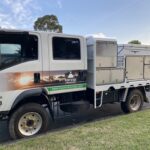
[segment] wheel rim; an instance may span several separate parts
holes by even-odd
[[[25,136],[30,136],[34,135],[39,132],[42,126],[42,122],[43,123],[41,115],[35,112],[31,112],[24,114],[20,119],[18,124],[18,128],[21,134]]]
[[[136,95],[132,96],[132,97],[130,101],[130,108],[134,111],[138,111],[141,105],[141,97],[139,95]]]

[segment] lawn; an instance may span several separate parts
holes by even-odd
[[[0,150],[29,150],[27,149],[34,150],[105,150],[106,149],[111,150],[109,149],[116,150],[146,150],[150,149],[150,110],[145,110],[147,111],[144,111],[128,115],[121,116],[112,118],[107,120],[93,122],[82,125],[75,128],[63,130],[64,131],[55,132],[43,135],[32,139],[24,140],[18,142],[14,144],[6,145],[2,145],[0,146]]]

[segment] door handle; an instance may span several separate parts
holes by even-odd
[[[34,83],[37,83],[35,84],[40,83],[40,73],[34,73]]]

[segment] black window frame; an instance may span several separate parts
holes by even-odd
[[[39,58],[39,38],[38,36],[34,34],[30,34],[25,32],[21,33],[23,32],[16,32],[18,33],[11,32],[1,33],[0,31],[0,38],[3,38],[1,39],[0,40],[0,44],[6,44],[11,45],[16,44],[20,45],[22,49],[21,48],[20,56],[16,62],[8,63],[6,63],[8,65],[4,66],[0,66],[0,71],[7,69],[20,64],[32,61],[38,60]],[[32,45],[32,48],[31,46],[32,40],[35,40],[36,45]],[[31,49],[33,54],[36,49],[35,57],[34,54],[33,57],[30,51]],[[23,38],[22,39],[18,39],[18,40],[17,42],[17,37]],[[31,54],[32,57],[34,58],[31,58],[30,56]],[[24,51],[27,49],[29,51]],[[14,61],[13,59],[10,61]],[[14,38],[13,40],[13,36],[15,39],[16,38],[15,40]],[[6,62],[3,62],[1,63],[5,63]],[[6,37],[6,42],[5,40]],[[1,51],[0,54],[1,56]],[[34,39],[35,38],[37,39]]]
[[[81,42],[80,38],[68,37],[53,36],[52,39],[52,54],[53,60],[58,61],[80,61],[82,59],[81,48]],[[66,39],[70,40],[74,41],[72,40],[80,42],[79,43],[79,53],[78,51],[79,54],[80,55],[76,57],[78,58],[67,58],[69,57],[65,58],[60,58],[53,56],[55,55],[54,52],[55,54],[54,50],[55,52],[54,44],[54,40],[57,39],[62,39],[66,40],[64,39],[68,40]]]

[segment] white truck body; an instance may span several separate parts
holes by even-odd
[[[17,138],[35,135],[45,130],[48,123],[47,118],[47,113],[44,108],[46,106],[49,110],[52,118],[55,119],[55,106],[57,106],[57,113],[59,109],[62,112],[73,113],[83,109],[87,108],[92,104],[96,108],[100,108],[103,104],[108,103],[120,102],[124,112],[134,112],[140,110],[144,101],[148,102],[145,91],[150,91],[150,58],[149,47],[137,46],[133,47],[129,45],[118,46],[125,48],[125,50],[121,49],[119,51],[116,39],[100,38],[92,36],[86,38],[81,36],[62,34],[58,34],[46,32],[25,31],[7,30],[0,30],[0,110],[0,119],[8,118],[9,122],[10,134],[12,138]],[[120,55],[123,59],[123,65],[119,65],[117,60]],[[133,49],[139,51],[138,55],[133,54]],[[141,54],[140,48],[143,50]],[[143,53],[144,49],[147,53]]]

